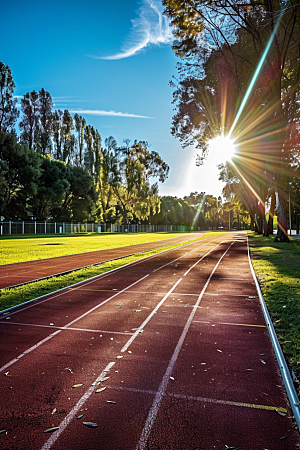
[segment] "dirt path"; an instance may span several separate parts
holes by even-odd
[[[251,273],[248,259],[246,235],[239,233],[203,240],[125,267],[18,309],[0,320],[1,340],[0,378],[1,390],[0,430],[7,430],[0,435],[1,449],[45,449],[164,450],[223,450],[227,447],[242,450],[296,450],[300,444],[299,435],[293,428],[290,411]],[[48,433],[43,432],[53,427],[58,429]]]

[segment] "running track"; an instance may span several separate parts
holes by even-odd
[[[91,265],[100,263],[114,259],[128,256],[135,253],[148,251],[185,242],[189,240],[204,236],[204,233],[194,233],[187,235],[183,235],[163,240],[123,247],[83,253],[59,257],[36,260],[12,264],[0,265],[0,289],[14,286],[57,275]]]
[[[298,433],[294,430],[290,412],[249,267],[246,234],[219,236],[196,242],[163,254],[159,254],[97,277],[18,309],[0,320],[1,340],[0,378],[1,390],[0,431],[0,449],[34,449],[171,450],[224,450],[226,446],[243,450],[297,450],[300,442]],[[93,423],[98,425],[92,428],[83,423]],[[43,432],[53,427],[58,429],[48,433]]]

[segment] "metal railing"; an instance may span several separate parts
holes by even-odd
[[[70,222],[59,222],[37,221],[2,221],[0,224],[0,235],[33,235],[37,234],[41,235],[54,234],[67,234],[90,233],[101,233],[105,232],[112,233],[119,233],[158,232],[182,232],[193,231],[193,227],[181,225],[144,225],[136,224],[120,225],[108,223],[94,223],[86,222],[82,223]]]

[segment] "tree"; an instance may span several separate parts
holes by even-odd
[[[143,220],[149,216],[155,203],[155,197],[157,194],[157,189],[150,181],[151,178],[158,178],[162,183],[168,176],[169,167],[156,152],[150,152],[148,149],[148,143],[141,141],[139,142],[135,140],[132,145],[128,139],[121,148],[117,147],[115,140],[111,137],[107,142],[110,147],[108,152],[104,152],[103,157],[104,164],[108,164],[104,171],[103,175],[107,177],[112,189],[112,193],[117,201],[123,217],[123,222],[127,223],[135,218],[139,220]]]
[[[37,92],[34,90],[25,94],[21,100],[21,104],[22,116],[19,126],[21,132],[20,136],[20,140],[24,143],[31,149],[36,149],[38,145],[38,142],[41,131],[39,120],[39,97]]]
[[[56,211],[60,209],[65,195],[70,188],[70,184],[67,178],[68,169],[63,162],[56,160],[51,160],[50,155],[43,155],[41,158],[41,166],[42,172],[37,182],[37,188],[36,195],[33,196],[29,203],[30,208],[32,212],[32,216],[39,220],[45,220],[53,217],[53,211]]]
[[[38,97],[39,109],[38,113],[40,126],[39,129],[40,132],[39,137],[39,144],[41,152],[44,155],[48,153],[51,154],[52,146],[51,135],[52,137],[52,111],[53,105],[52,98],[49,92],[48,92],[43,88],[38,92],[39,98]]]
[[[14,92],[15,84],[12,76],[10,67],[1,62],[0,63],[0,131],[6,132],[10,132],[14,131],[15,124],[19,116],[19,112],[17,109],[17,99],[13,97]]]
[[[86,120],[81,116],[76,113],[74,116],[75,128],[77,132],[77,142],[79,153],[77,162],[79,166],[82,166],[83,162],[83,157],[84,153],[83,148],[84,150],[84,132],[86,125]]]
[[[54,144],[54,151],[55,149],[54,155],[55,159],[60,160],[62,157],[62,143],[63,135],[62,137],[63,117],[63,111],[59,109],[55,110],[52,114],[52,129]]]
[[[0,203],[1,209],[0,214],[9,219],[23,219],[27,217],[27,205],[32,196],[37,195],[38,181],[41,174],[41,160],[38,154],[24,144],[18,143],[16,137],[10,134],[0,132],[0,155],[1,173],[0,182],[2,186],[0,193]]]
[[[227,132],[234,126],[237,131],[242,127],[249,128],[251,116],[248,111],[262,109],[261,124],[257,128],[256,137],[265,128],[265,134],[272,138],[272,145],[268,147],[268,156],[261,161],[269,160],[267,166],[262,163],[260,167],[263,183],[267,180],[272,180],[273,187],[278,193],[279,228],[277,236],[279,240],[287,240],[286,201],[282,187],[285,183],[282,167],[286,165],[288,149],[284,144],[287,136],[285,132],[295,101],[300,71],[297,63],[299,56],[299,5],[293,0],[286,7],[277,1],[250,2],[246,4],[238,2],[190,0],[186,1],[164,0],[163,2],[175,28],[175,38],[173,49],[178,56],[186,60],[186,64],[180,64],[181,81],[175,95],[179,113],[175,119],[175,130],[182,134],[186,133],[198,142],[199,147],[206,151],[205,144],[212,133],[206,131],[214,130],[217,134],[222,126]],[[256,68],[261,66],[262,70],[251,96],[251,102],[246,111],[237,111],[234,107],[225,118],[224,101],[231,98],[240,105],[254,74],[256,78],[259,73]],[[210,97],[223,97],[222,110],[216,101],[215,104],[219,110],[219,117],[203,103],[208,91]],[[202,80],[207,84],[201,87],[203,101],[197,103],[197,82]],[[219,70],[213,71],[207,70],[209,64]],[[198,119],[197,111],[204,116],[204,120]],[[225,95],[230,86],[230,95]],[[283,85],[287,86],[284,92]]]

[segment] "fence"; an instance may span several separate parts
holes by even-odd
[[[67,234],[90,233],[102,233],[104,232],[117,233],[159,232],[182,232],[191,231],[194,229],[190,226],[174,225],[141,225],[137,224],[119,225],[107,223],[92,223],[54,222],[50,222],[46,221],[42,222],[30,221],[2,221],[0,224],[0,235],[13,235],[54,234]]]

